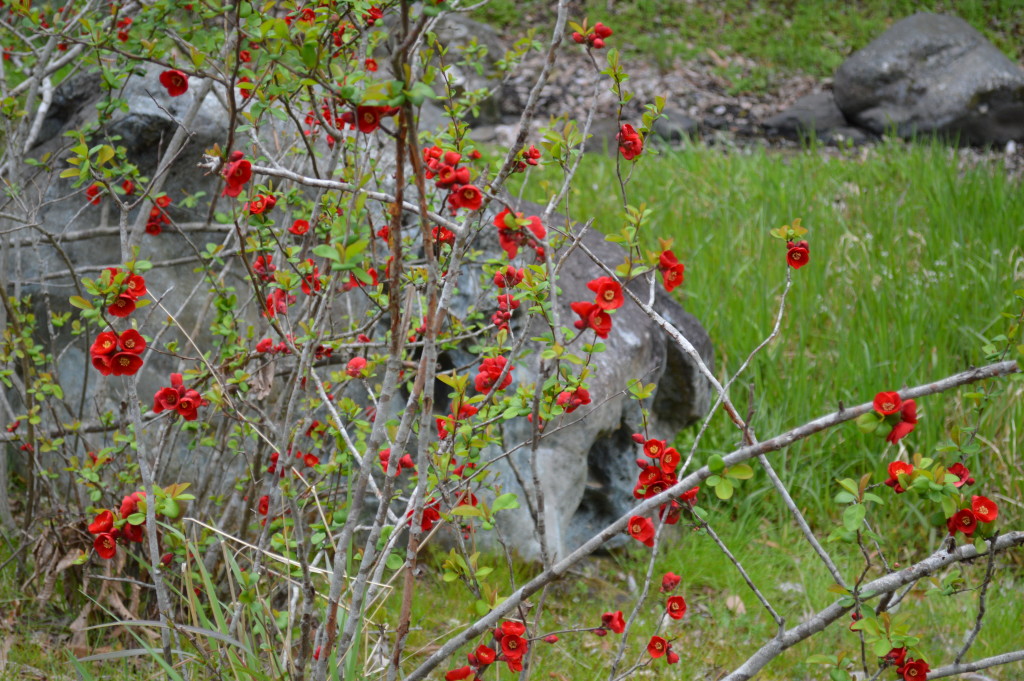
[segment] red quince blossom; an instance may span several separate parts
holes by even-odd
[[[188,76],[180,70],[166,70],[160,74],[159,79],[160,83],[164,86],[171,97],[179,96],[185,93],[188,89]]]
[[[961,532],[967,536],[971,536],[977,527],[978,522],[978,518],[972,510],[968,509],[963,509],[958,511],[951,517],[947,520],[947,528],[951,536],[955,535],[957,531]]]
[[[223,174],[227,184],[221,195],[236,197],[242,192],[245,184],[252,178],[251,163],[243,158],[243,153],[240,151],[236,151],[231,154],[229,163],[224,167]]]
[[[260,515],[267,515],[269,511],[269,495],[263,495],[259,500],[257,510]]]
[[[448,671],[445,675],[446,681],[461,681],[469,677],[474,673],[469,665]]]
[[[243,63],[247,63],[251,62],[251,55],[250,51],[246,50],[241,50],[238,55],[239,60]]]
[[[621,611],[617,611],[613,612],[607,612],[602,614],[602,625],[613,632],[619,634],[623,633],[625,629],[625,621]]]
[[[453,214],[459,209],[465,209],[470,211],[474,211],[481,208],[483,199],[483,193],[474,185],[468,183],[457,188],[448,198]]]
[[[134,194],[135,190],[135,184],[130,180],[126,180],[122,182],[121,186],[126,195],[130,196]]]
[[[111,332],[101,332],[90,348],[92,365],[103,375],[133,375],[143,365],[143,361],[139,355],[146,349],[146,341],[135,329],[128,329],[118,337]]]
[[[902,403],[900,410],[900,421],[895,424],[886,438],[888,442],[894,444],[914,430],[917,423],[916,402],[913,400],[908,400]]]
[[[672,250],[664,250],[659,257],[659,269],[663,278],[663,284],[667,292],[670,292],[683,283],[684,279],[685,266],[679,262]]]
[[[673,619],[679,620],[683,618],[687,610],[687,606],[683,596],[672,596],[667,599],[666,606],[666,613]]]
[[[641,516],[632,516],[629,521],[627,529],[630,535],[635,539],[650,547],[654,546],[654,540],[655,530],[653,522],[648,518]]]
[[[663,577],[660,591],[663,593],[669,593],[675,590],[681,582],[681,577],[671,572],[667,572]]]
[[[613,34],[613,30],[606,26],[601,22],[597,22],[593,28],[593,32],[586,36],[578,32],[572,32],[572,39],[579,44],[587,44],[594,49],[601,49],[605,47],[605,38],[609,37]]]
[[[657,636],[652,636],[648,645],[647,650],[650,656],[656,659],[664,656],[668,649],[668,643],[664,638]]]
[[[902,400],[897,392],[878,392],[873,401],[873,407],[875,411],[884,416],[896,413],[902,407]]]
[[[383,18],[383,12],[378,6],[371,6],[368,11],[363,14],[363,18],[367,26],[373,26],[376,21]]]
[[[113,513],[109,510],[104,510],[95,517],[93,522],[89,525],[88,530],[91,534],[101,534],[110,532],[113,528],[114,518]]]
[[[423,510],[420,527],[422,531],[426,532],[431,530],[436,522],[440,521],[440,517],[439,502],[431,498],[427,500],[427,504]],[[412,515],[412,511],[410,511],[410,516]]]
[[[805,241],[801,241],[796,243],[792,242],[787,242],[787,254],[786,256],[787,264],[794,269],[798,269],[809,263],[809,244]]]
[[[273,274],[278,268],[272,263],[273,255],[258,255],[252,265],[253,270],[262,281],[267,282],[272,281],[274,277]]]
[[[667,474],[672,474],[678,467],[680,463],[681,457],[678,451],[675,448],[669,447],[664,450],[660,460],[660,463],[662,471]]]
[[[208,404],[201,396],[199,392],[193,389],[188,389],[184,387],[182,374],[173,372],[170,376],[171,386],[162,388],[154,395],[154,402],[153,409],[154,413],[160,413],[164,411],[175,411],[187,421],[196,420],[198,416],[197,411],[198,407]]]
[[[480,369],[475,379],[474,385],[477,392],[485,393],[491,390],[497,382],[507,363],[507,359],[503,356],[486,358],[482,361]],[[511,366],[500,384],[495,388],[498,390],[503,390],[508,387],[512,380],[512,372],[515,367]]]
[[[564,407],[566,413],[572,413],[580,406],[592,403],[589,391],[584,388],[578,388],[572,392],[566,391],[560,392],[556,399],[556,404]]]
[[[587,285],[589,289],[595,292],[596,296],[595,304],[603,310],[612,310],[620,308],[624,302],[624,298],[621,285],[611,277],[605,276],[591,281]]]
[[[971,509],[980,522],[989,523],[994,521],[998,516],[998,506],[992,501],[982,496],[972,496]]]
[[[913,473],[914,469],[913,465],[905,462],[893,461],[888,466],[889,479],[885,480],[885,484],[893,488],[897,494],[905,492],[898,479],[898,475],[903,474],[909,476]]]
[[[107,560],[112,559],[116,554],[116,539],[112,533],[101,533],[94,538],[94,547],[100,558]]]
[[[482,665],[490,665],[495,661],[496,653],[492,648],[481,644],[475,651],[475,655],[478,661]]]
[[[679,662],[679,655],[672,650],[670,644],[666,656],[666,660],[668,664],[675,664]]]
[[[276,316],[276,314],[287,314],[289,305],[294,304],[298,298],[295,295],[289,294],[282,289],[274,289],[271,294],[266,297],[265,305],[264,316],[271,317]]]
[[[255,196],[246,206],[247,211],[253,215],[263,214],[270,211],[276,204],[276,198],[272,196],[266,196],[261,194]]]
[[[346,367],[346,374],[353,378],[359,378],[364,375],[364,371],[367,365],[367,360],[362,357],[353,357],[348,363]]]
[[[295,235],[303,235],[307,233],[310,227],[309,222],[305,220],[296,220],[293,224],[288,230],[291,233]]]
[[[960,479],[954,485],[955,487],[960,488],[966,485],[971,485],[975,482],[974,478],[970,476],[970,471],[964,464],[957,462],[946,471],[956,476]]]
[[[415,464],[412,459],[411,455],[407,453],[400,457],[397,463],[396,475],[400,475],[403,469],[409,469],[415,471]],[[378,457],[383,471],[387,474],[389,470],[391,450],[388,448],[379,452]]]
[[[312,259],[306,259],[299,267],[304,274],[302,280],[301,289],[305,295],[310,295],[321,290],[322,284],[319,274],[318,267]]]
[[[916,659],[910,659],[902,666],[897,669],[897,672],[900,673],[905,681],[926,681],[928,672],[930,671],[930,667],[924,660]]]
[[[93,205],[99,205],[101,201],[101,194],[102,186],[97,183],[92,183],[86,190],[85,194],[89,203]]]
[[[638,132],[630,124],[623,124],[617,136],[619,144],[619,151],[625,160],[630,161],[642,153],[643,149],[643,142]]]
[[[503,270],[496,272],[493,280],[495,285],[500,288],[512,288],[521,283],[524,277],[524,270],[509,265]]]
[[[119,509],[119,513],[122,518],[126,518],[138,512],[138,506],[140,501],[146,497],[145,492],[137,491],[123,497],[121,505]]]
[[[275,354],[276,350],[272,339],[268,337],[262,339],[257,343],[255,348],[258,353],[268,353]]]
[[[599,338],[606,339],[611,331],[612,325],[612,319],[608,313],[595,303],[583,302],[573,302],[570,306],[573,311],[581,318],[573,324],[578,330],[592,329]]]
[[[904,646],[899,648],[893,648],[884,656],[883,660],[891,665],[899,667],[904,666],[907,652],[907,650]]]
[[[649,457],[656,458],[660,457],[665,449],[666,445],[666,440],[648,439],[644,444],[644,454]]]
[[[522,213],[513,213],[507,208],[496,216],[493,223],[498,229],[499,244],[511,260],[517,256],[520,247],[526,247],[534,249],[537,261],[543,261],[545,257],[541,240],[546,237],[546,230],[539,217],[535,216],[524,217]],[[528,222],[525,228],[518,223],[522,220]]]

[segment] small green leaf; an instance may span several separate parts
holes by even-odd
[[[837,657],[834,655],[815,654],[808,657],[804,662],[808,664],[816,664],[833,665],[837,664]]]
[[[492,505],[492,511],[496,512],[500,510],[511,510],[519,507],[518,497],[513,493],[505,493],[498,496],[494,501]]]
[[[856,531],[862,526],[866,513],[866,507],[862,504],[855,504],[846,508],[843,514],[843,524],[846,529],[852,532]]]
[[[717,454],[712,454],[709,458],[707,464],[710,471],[714,473],[720,473],[725,467],[723,458]]]
[[[715,492],[719,499],[726,500],[730,498],[733,494],[734,488],[732,482],[727,479],[722,479],[720,483],[715,486]]]
[[[745,464],[738,464],[729,468],[727,474],[728,477],[739,480],[746,480],[752,478],[754,473],[753,469],[749,465],[744,463]]]
[[[391,552],[386,559],[385,564],[388,569],[395,570],[401,568],[404,563],[403,558],[396,552]]]

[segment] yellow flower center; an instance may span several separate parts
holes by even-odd
[[[613,291],[611,290],[606,290],[603,296],[606,301],[611,301],[613,300],[615,296]]]
[[[119,361],[120,365],[124,367],[128,367],[130,364],[130,360],[127,358],[122,357]]]
[[[978,513],[982,515],[986,515],[988,514],[988,510],[986,506],[983,505],[979,507],[978,512]]]
[[[891,402],[887,402],[882,404],[884,411],[889,411],[895,409],[895,404]]]

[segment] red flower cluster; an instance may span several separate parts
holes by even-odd
[[[164,86],[171,97],[179,96],[185,93],[188,89],[188,76],[184,73],[178,70],[168,70],[161,73],[159,77],[160,83]]]
[[[496,384],[507,364],[507,359],[503,356],[497,356],[499,357],[487,358],[482,361],[480,369],[475,379],[475,388],[477,392],[485,393],[491,390]],[[503,380],[496,388],[498,390],[504,390],[512,382],[512,372],[515,367],[511,365]]]
[[[581,406],[592,403],[589,391],[584,388],[578,388],[573,391],[563,391],[556,397],[556,404],[564,407],[565,413],[571,413]]]
[[[662,274],[664,287],[669,293],[684,282],[685,265],[680,263],[672,250],[664,250],[659,257],[659,270]]]
[[[223,175],[227,184],[221,195],[236,197],[242,192],[245,184],[252,178],[251,164],[247,159],[245,161],[243,152],[236,150],[230,155],[229,160],[223,170]]]
[[[145,227],[146,234],[155,235],[159,235],[162,231],[163,225],[170,224],[170,218],[162,209],[171,204],[171,198],[165,194],[156,198],[155,203],[156,205],[151,208]],[[134,191],[134,185],[131,190]]]
[[[596,296],[594,303],[582,302],[573,302],[570,307],[581,318],[575,322],[575,327],[580,330],[593,329],[599,338],[607,338],[612,326],[612,321],[608,311],[618,309],[624,302],[621,285],[610,277],[601,277],[588,283],[588,288],[595,292]]]
[[[264,316],[271,317],[276,316],[276,314],[287,314],[289,305],[296,303],[297,298],[295,295],[289,294],[283,289],[274,289],[271,294],[266,297],[265,305]]]
[[[128,329],[119,336],[110,331],[106,331],[99,334],[90,349],[91,361],[93,366],[103,375],[133,375],[143,366],[143,360],[140,356],[146,347],[146,340],[135,329]]]
[[[876,412],[884,417],[885,421],[892,424],[892,429],[886,437],[887,441],[894,444],[903,438],[915,429],[917,422],[916,402],[912,400],[902,401],[897,392],[880,392],[874,397],[873,406]],[[888,418],[898,414],[895,418]]]
[[[102,186],[97,183],[92,183],[86,190],[86,196],[89,203],[93,205],[99,205],[101,201],[101,194]]]
[[[474,185],[470,184],[466,184],[454,188],[452,192],[447,198],[453,216],[460,209],[465,209],[470,211],[474,211],[481,208],[483,199],[483,193]]]
[[[665,656],[666,660],[669,664],[676,664],[679,660],[679,656],[672,650],[672,646],[664,638],[657,636],[652,636],[648,645],[647,650],[650,656],[655,659]]]
[[[274,280],[273,272],[278,269],[272,262],[273,255],[259,255],[253,262],[252,267],[254,272],[259,276],[262,281],[267,282]]]
[[[954,536],[958,531],[967,536],[972,536],[980,523],[990,523],[995,521],[998,516],[998,506],[992,501],[982,496],[971,496],[971,507],[959,510],[946,521],[950,536]]]
[[[798,241],[800,242],[787,241],[787,252],[786,259],[789,266],[795,269],[798,269],[809,263],[809,245],[807,241]]]
[[[199,392],[193,389],[186,389],[183,384],[182,374],[173,372],[170,376],[171,386],[162,388],[155,393],[153,409],[154,413],[160,413],[164,411],[175,411],[187,421],[193,421],[197,419],[197,408],[209,403],[202,398]]]
[[[496,216],[493,223],[498,228],[499,244],[511,260],[517,256],[520,246],[534,249],[537,262],[543,262],[545,258],[545,252],[540,240],[546,238],[546,230],[537,216],[532,216],[524,218],[522,213],[513,213],[507,208]]]
[[[605,47],[604,40],[612,35],[614,31],[598,21],[594,26],[593,30],[590,34],[585,36],[579,32],[573,32],[572,39],[579,44],[588,44],[595,49],[601,49]]]
[[[625,629],[625,622],[621,611],[617,611],[613,612],[604,612],[601,617],[602,623],[602,629],[610,629],[613,633],[622,634]]]
[[[320,461],[318,457],[311,453],[306,453],[296,450],[293,452],[290,446],[287,452],[289,456],[292,456],[306,466],[311,467],[318,465]],[[278,468],[280,456],[280,452],[273,452],[270,457],[270,463],[267,468],[267,472],[272,474],[277,472],[281,478],[285,477],[288,467],[283,464]]]
[[[520,301],[516,300],[512,294],[497,295],[498,309],[492,316],[491,321],[500,329],[508,330],[508,322],[511,318],[512,312],[520,307]]]
[[[398,459],[397,466],[396,475],[400,475],[403,469],[409,469],[415,471],[415,464],[410,454],[406,453]],[[391,450],[388,448],[381,451],[378,455],[381,467],[385,474],[388,473],[390,461]]]
[[[616,138],[619,143],[619,151],[625,160],[630,161],[643,152],[643,141],[638,132],[630,124],[623,124]]]
[[[971,477],[969,469],[962,463],[959,462],[948,468],[948,472],[959,477],[959,482],[954,483],[955,487],[960,488],[966,485],[971,485],[975,483],[975,479]]]
[[[120,521],[111,510],[102,510],[88,527],[90,534],[95,535],[94,542],[94,547],[100,558],[108,560],[116,556],[116,544],[119,537],[131,542],[139,543],[143,542],[143,531],[146,524],[132,525],[127,522],[127,518],[138,511],[138,501],[145,497],[145,492],[136,492],[123,498],[120,510]]]
[[[926,681],[930,667],[924,660],[911,658],[906,659],[907,651],[905,647],[891,649],[884,657],[884,661],[896,667],[897,673],[901,675],[904,681]]]
[[[470,418],[478,413],[478,408],[469,404],[462,404],[458,409],[456,417],[454,406],[451,415],[444,417],[436,417],[436,423],[439,439],[443,440],[455,432],[458,422]]]
[[[538,166],[542,153],[532,145],[526,150],[521,149],[517,157],[516,165],[512,172],[524,172],[528,166]]]
[[[276,198],[273,196],[266,196],[261,194],[255,196],[251,201],[246,204],[245,209],[252,215],[256,215],[263,214],[270,211],[276,204]]]
[[[131,272],[123,273],[121,269],[116,267],[105,268],[110,274],[110,282],[116,282],[118,276],[122,275],[119,292],[117,296],[107,308],[108,313],[117,317],[126,317],[136,310],[137,305],[136,301],[148,293],[144,278],[140,275]]]
[[[399,111],[398,107],[361,105],[356,107],[355,113],[346,112],[337,118],[337,123],[351,128],[355,128],[364,134],[372,133],[380,127],[382,118],[396,115]]]

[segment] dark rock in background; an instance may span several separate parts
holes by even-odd
[[[1024,68],[1014,63],[966,22],[957,17],[920,13],[897,22],[881,36],[846,60],[835,73],[834,86],[836,102],[848,120],[879,135],[893,128],[900,135],[933,134],[977,145],[1004,144],[1011,140],[1024,140]]]

